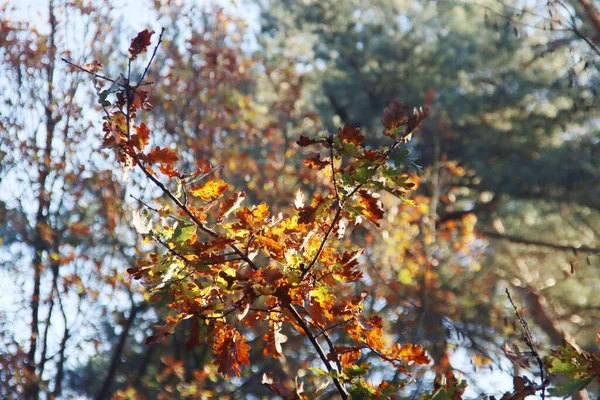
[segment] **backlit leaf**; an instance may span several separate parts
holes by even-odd
[[[146,160],[151,164],[157,164],[157,163],[165,165],[171,165],[175,163],[179,159],[176,152],[173,150],[166,148],[155,147],[150,153],[146,155]]]
[[[207,182],[201,185],[193,187],[189,190],[190,194],[196,197],[200,197],[204,201],[210,201],[223,196],[223,193],[228,189],[228,184],[222,180],[218,179],[210,178]]]

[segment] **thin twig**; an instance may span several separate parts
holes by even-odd
[[[135,87],[137,89],[142,83],[145,78],[150,67],[156,55],[158,49],[162,41],[163,34],[165,30],[164,26],[160,32],[158,41],[155,47],[152,55],[141,77],[137,83]]]
[[[116,81],[103,75],[95,73],[84,68],[62,57],[61,56],[61,60],[71,66],[95,77],[101,79],[108,81],[114,84]]]
[[[542,359],[539,354],[537,350],[536,346],[533,340],[533,337],[526,321],[521,315],[518,310],[514,302],[508,289],[508,287],[505,291],[507,295],[509,301],[513,308],[518,320],[520,323],[523,330],[523,335],[525,340],[525,344],[528,346],[531,351],[531,355],[535,358],[538,364],[540,370],[541,378],[541,384],[536,388],[542,391],[541,396],[542,400],[546,399],[545,398],[545,389],[548,383]]]
[[[310,330],[308,326],[304,320],[292,304],[289,304],[287,307],[290,311],[306,335],[309,339],[313,346],[317,351],[320,357],[324,363],[329,373],[335,371],[328,360],[325,354],[323,349]],[[335,385],[343,400],[350,398],[346,390],[339,380],[336,375],[332,375],[331,378]]]

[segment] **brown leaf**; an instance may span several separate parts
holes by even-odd
[[[397,99],[394,99],[388,107],[384,108],[383,115],[381,119],[382,124],[385,128],[383,132],[384,134],[393,138],[397,137],[397,128],[407,123],[409,119],[408,114],[408,106],[407,106]]]
[[[130,58],[128,58],[132,61],[136,59],[138,55],[147,51],[147,47],[151,44],[151,36],[156,32],[152,31],[148,31],[147,29],[138,33],[136,37],[132,40],[129,49]]]
[[[321,159],[321,155],[318,153],[314,152],[310,152],[309,154],[304,161],[304,164],[308,166],[309,168],[314,169],[320,170],[325,168],[326,167],[330,164],[330,160],[329,158],[325,158]]]
[[[408,121],[404,132],[402,138],[406,141],[410,140],[410,136],[420,127],[428,115],[428,108],[419,107],[419,109],[415,108],[412,116],[410,116]]]
[[[97,60],[93,60],[92,62],[84,64],[82,68],[92,73],[95,73],[99,71],[103,68],[103,65]]]
[[[296,392],[292,390],[287,388],[282,382],[273,379],[272,375],[268,375],[265,373],[262,378],[261,384],[267,387],[270,391],[284,399],[295,399],[299,398]]]
[[[222,222],[226,218],[236,209],[240,206],[241,202],[245,199],[246,195],[242,190],[241,192],[237,192],[232,195],[219,205],[219,209],[218,222]]]
[[[343,128],[338,128],[337,134],[342,142],[350,143],[360,147],[364,142],[366,138],[360,132],[360,128],[356,128],[346,123]]]
[[[266,342],[266,346],[263,350],[263,355],[272,355],[273,358],[276,359],[280,358],[283,354],[282,344],[288,341],[288,337],[281,332],[281,322],[271,322],[269,331],[263,336],[263,340]]]
[[[308,138],[307,136],[301,135],[299,139],[296,142],[299,146],[304,147],[322,142],[323,141]]]

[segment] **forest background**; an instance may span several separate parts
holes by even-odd
[[[600,225],[597,92],[600,31],[598,4],[586,1],[415,1],[411,0],[203,2],[159,1],[71,1],[4,2],[0,11],[0,294],[0,398],[268,398],[280,394],[336,396],[336,389],[306,337],[294,332],[295,326],[271,322],[267,328],[243,323],[237,328],[249,345],[249,363],[227,380],[210,334],[192,318],[170,327],[174,299],[158,295],[178,277],[172,274],[159,285],[140,278],[149,253],[165,251],[148,236],[148,210],[164,211],[168,201],[149,177],[133,169],[125,181],[118,152],[107,151],[97,93],[106,101],[121,90],[72,67],[62,58],[92,71],[95,59],[106,66],[97,73],[113,78],[127,70],[132,37],[144,29],[165,31],[146,78],[142,74],[154,47],[150,47],[132,77],[152,81],[147,100],[154,108],[143,117],[155,145],[178,153],[178,166],[187,172],[211,164],[210,178],[245,192],[244,207],[266,202],[274,215],[302,210],[303,200],[338,190],[320,159],[298,144],[325,131],[344,137],[343,125],[362,128],[361,146],[375,149],[386,144],[384,110],[397,98],[411,107],[427,106],[428,116],[405,148],[402,173],[417,185],[399,196],[385,193],[362,223],[350,219],[336,244],[341,249],[366,248],[356,259],[362,276],[340,290],[340,298],[360,297],[360,313],[381,316],[386,342],[423,345],[429,362],[400,371],[364,351],[359,361],[372,363],[364,384],[377,387],[382,380],[408,383],[397,395],[415,399],[438,392],[448,370],[468,384],[464,397],[519,393],[518,384],[533,383],[579,398],[597,397],[600,295],[598,232]],[[524,330],[507,297],[506,288],[529,326],[549,381],[545,383],[522,338]],[[319,320],[309,309],[305,317],[318,331]],[[181,227],[172,233],[184,242],[190,237]],[[270,335],[274,349],[264,350],[263,335]],[[260,257],[275,258],[272,242]],[[332,332],[333,338],[347,344],[348,337]],[[262,376],[282,382],[278,388]]]

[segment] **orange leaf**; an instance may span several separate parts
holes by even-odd
[[[314,169],[320,170],[326,167],[330,164],[330,160],[329,158],[325,158],[321,159],[321,155],[319,153],[311,152],[309,154],[304,161],[304,164],[308,166],[309,168]]]
[[[361,209],[361,214],[376,225],[378,226],[380,225],[376,222],[384,217],[384,210],[382,209],[382,205],[379,199],[379,195],[370,193],[366,190],[361,190],[357,193],[358,197],[357,204]]]
[[[273,239],[269,237],[261,235],[255,235],[254,237],[266,254],[278,261],[283,260],[284,256],[285,247],[280,243]]]
[[[408,365],[415,363],[420,364],[430,364],[430,359],[426,352],[421,345],[407,344],[403,346],[397,344],[392,348],[390,356]]]
[[[181,313],[174,317],[172,316],[166,316],[166,325],[156,325],[154,328],[156,334],[146,338],[146,344],[151,344],[156,343],[162,340],[167,336],[174,333],[176,325],[182,320],[192,317],[192,315]]]
[[[146,157],[147,161],[152,164],[159,163],[165,165],[171,165],[175,163],[178,159],[176,152],[167,148],[163,148],[155,147]]]
[[[226,376],[232,372],[235,373],[236,377],[240,377],[240,372],[239,365],[249,365],[249,352],[250,348],[246,341],[245,337],[231,325],[222,324],[216,324],[213,342],[213,350],[217,358],[214,363],[218,366],[218,372]]]
[[[243,209],[236,212],[236,216],[240,219],[241,225],[242,226],[236,225],[234,227],[238,228],[242,228],[251,230],[262,227],[265,223],[269,215],[268,206],[264,202],[256,206],[251,210],[246,207]]]
[[[194,187],[190,189],[190,192],[193,196],[198,197],[205,201],[210,201],[217,198],[222,197],[224,192],[228,187],[227,183],[220,179],[215,180],[214,178],[210,178],[205,184]]]
[[[361,349],[359,348],[344,346],[335,346],[335,349],[338,355],[343,368],[351,367],[360,358],[361,354]],[[327,358],[334,362],[333,354],[330,353]]]
[[[150,131],[147,127],[143,121],[140,125],[135,127],[135,132],[132,136],[131,141],[132,145],[138,149],[139,151],[143,151],[146,146],[149,142]]]
[[[177,177],[181,177],[180,173],[174,169],[171,165],[160,165],[159,168],[160,171],[165,175],[170,178]]]

